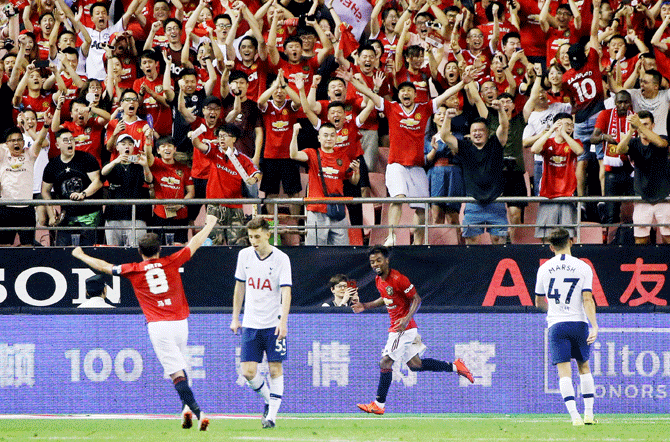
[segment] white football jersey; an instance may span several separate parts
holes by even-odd
[[[593,274],[590,266],[583,261],[570,255],[563,254],[554,257],[542,265],[538,270],[535,291],[537,295],[546,296],[548,306],[547,319],[549,327],[559,322],[588,322],[583,303],[582,292],[587,291],[592,291]]]
[[[245,291],[244,312],[242,326],[247,328],[262,329],[276,327],[279,323],[279,319],[281,312],[281,286],[292,286],[291,266],[289,258],[285,253],[272,246],[272,252],[264,259],[260,259],[252,246],[239,251],[235,275],[235,279],[245,283]]]

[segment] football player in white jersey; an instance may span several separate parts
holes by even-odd
[[[593,272],[587,263],[571,255],[572,240],[567,229],[559,228],[552,231],[549,237],[550,247],[555,254],[553,258],[543,264],[538,270],[535,291],[536,306],[547,314],[549,344],[553,363],[558,369],[560,391],[574,426],[594,423],[593,407],[595,386],[588,361],[590,352],[590,345],[596,340],[598,332],[595,304],[592,293]],[[576,359],[580,376],[581,393],[584,399],[584,420],[577,411],[571,369],[571,359]],[[592,326],[589,332],[589,322]]]
[[[284,390],[284,381],[282,367],[282,361],[286,359],[287,351],[286,341],[287,329],[287,318],[290,310],[292,281],[290,260],[286,254],[269,244],[270,230],[268,222],[262,218],[254,218],[246,225],[251,246],[239,251],[235,277],[236,281],[234,293],[232,321],[230,327],[236,335],[241,328],[242,341],[241,362],[241,373],[247,380],[249,386],[263,397],[265,405],[262,421],[263,428],[273,428]],[[258,364],[263,360],[263,352],[267,355],[270,377],[267,381],[258,372]],[[238,320],[244,300],[245,310],[242,323]]]

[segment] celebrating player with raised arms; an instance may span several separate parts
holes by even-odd
[[[593,273],[589,265],[583,261],[571,255],[572,240],[567,229],[559,228],[551,232],[549,240],[555,256],[540,267],[538,271],[535,292],[536,305],[541,311],[546,311],[549,330],[549,343],[553,364],[557,366],[559,378],[559,388],[574,426],[596,423],[593,413],[594,394],[595,390],[594,381],[589,365],[590,346],[596,339],[598,332],[595,305],[592,294]],[[571,359],[576,359],[580,378],[581,390],[585,408],[583,421],[577,409],[571,371]],[[589,333],[589,322],[592,328]]]
[[[193,255],[202,244],[216,224],[217,218],[212,215],[207,215],[205,227],[193,237],[186,247],[171,255],[161,258],[159,236],[153,233],[146,234],[139,241],[139,250],[143,262],[114,265],[84,253],[81,247],[77,247],[72,251],[73,256],[99,272],[126,277],[130,280],[139,303],[146,318],[149,335],[155,352],[164,370],[171,378],[183,404],[182,413],[182,428],[191,428],[193,413],[199,421],[198,428],[202,431],[208,430],[209,420],[201,411],[188,384],[186,352],[187,348],[189,308],[186,299],[179,270]]]
[[[264,398],[265,406],[262,421],[263,428],[274,428],[277,414],[282,398],[284,387],[282,364],[287,355],[286,337],[287,333],[287,318],[290,310],[292,278],[290,261],[287,255],[269,243],[270,231],[268,222],[262,218],[254,218],[246,225],[251,246],[243,249],[239,252],[235,276],[236,282],[234,292],[232,321],[230,327],[236,335],[241,328],[242,345],[241,360],[241,373],[247,380],[249,386]],[[264,377],[258,371],[258,365],[263,359],[263,353],[267,354],[270,376],[266,383]],[[245,310],[242,323],[238,320],[244,302]]]
[[[368,404],[358,404],[359,408],[366,412],[380,415],[384,414],[386,397],[391,384],[393,375],[392,368],[394,361],[406,362],[411,371],[456,372],[474,384],[474,378],[462,359],[457,359],[452,363],[429,358],[420,358],[426,348],[418,334],[417,325],[413,318],[421,303],[421,299],[414,286],[407,277],[389,266],[389,249],[383,246],[375,246],[368,251],[370,265],[377,275],[374,280],[381,297],[374,301],[365,303],[357,303],[352,306],[355,313],[385,305],[390,316],[391,324],[386,345],[382,353],[382,358],[379,363],[381,369],[376,399]]]

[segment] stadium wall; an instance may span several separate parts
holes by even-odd
[[[109,314],[75,315],[0,315],[0,414],[139,413],[178,413],[180,404],[171,382],[164,376],[149,342],[144,319],[140,314]],[[478,413],[564,413],[564,405],[559,393],[555,368],[548,362],[545,317],[539,313],[459,314],[418,313],[416,318],[427,349],[425,356],[445,360],[463,357],[476,377],[473,385],[451,373],[415,373],[396,365],[386,409],[390,412],[429,413],[459,412]],[[284,367],[286,386],[281,412],[357,412],[356,404],[374,399],[379,371],[377,364],[386,338],[388,315],[371,313],[318,314],[296,313],[289,318],[288,357]],[[669,413],[670,353],[670,332],[666,315],[658,313],[628,314],[599,314],[600,334],[592,349],[591,365],[596,378],[596,413]],[[206,412],[258,414],[263,410],[260,398],[245,385],[235,368],[239,365],[240,338],[229,331],[230,314],[192,314],[189,320],[190,379],[198,401]],[[261,372],[267,372],[267,364],[261,364]]]
[[[530,307],[533,301],[536,270],[542,262],[552,256],[548,247],[533,245],[512,245],[508,246],[465,246],[396,247],[392,250],[391,265],[407,275],[416,286],[422,298],[423,307],[439,306],[488,308],[493,307]],[[573,253],[591,265],[594,270],[594,296],[599,308],[633,311],[666,310],[670,296],[670,284],[666,283],[668,273],[667,246],[624,246],[586,245],[573,247]],[[94,272],[71,256],[71,248],[4,248],[0,257],[0,314],[7,310],[14,312],[47,307],[74,308],[85,299],[85,279]],[[300,307],[319,305],[332,296],[326,285],[329,278],[336,273],[344,273],[357,280],[362,301],[378,297],[374,284],[374,275],[369,266],[366,248],[346,247],[287,247],[282,249],[291,257],[293,272],[293,305]],[[234,283],[233,277],[239,248],[227,247],[204,247],[184,266],[183,281],[191,307],[231,307]],[[138,307],[129,282],[115,276],[109,280],[108,300],[119,307]],[[113,263],[139,261],[137,250],[112,247],[89,249],[90,254]],[[166,248],[165,254],[177,249]]]

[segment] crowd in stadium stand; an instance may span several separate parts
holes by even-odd
[[[669,49],[670,1],[662,0],[480,0],[234,0],[0,0],[0,135],[1,227],[70,226],[80,229],[54,233],[51,244],[133,245],[132,223],[142,232],[153,227],[184,244],[189,227],[203,210],[218,217],[220,228],[212,236],[213,245],[242,243],[243,205],[148,205],[133,214],[129,205],[76,205],[84,199],[229,199],[260,196],[389,196],[393,197],[470,196],[477,202],[464,204],[434,204],[426,214],[423,204],[411,204],[415,223],[460,224],[459,242],[473,245],[486,230],[495,245],[515,240],[515,226],[523,225],[526,202],[498,203],[497,197],[547,196],[537,211],[537,225],[568,225],[584,219],[609,224],[621,222],[621,203],[551,204],[551,198],[578,195],[640,195],[644,201],[632,213],[635,224],[669,223],[670,209],[665,199],[670,192],[667,141]],[[0,231],[0,244],[34,244],[34,231]],[[298,150],[316,149],[321,155],[308,172],[288,147],[297,139]],[[72,199],[72,206],[13,206],[11,200]],[[400,225],[404,205],[391,203],[381,224]],[[344,226],[365,224],[361,205],[349,205]],[[307,211],[321,212],[320,223],[335,219],[327,205],[307,206]],[[649,242],[649,228],[635,228],[636,243]],[[412,231],[413,244],[424,244],[423,228]],[[396,230],[391,228],[382,243],[396,245]],[[335,129],[335,149],[321,149]],[[658,230],[665,243],[670,241],[670,228]],[[290,215],[300,215],[304,207],[291,204]],[[309,189],[304,189],[301,174],[310,174]],[[539,226],[534,235],[543,238],[547,230]]]

